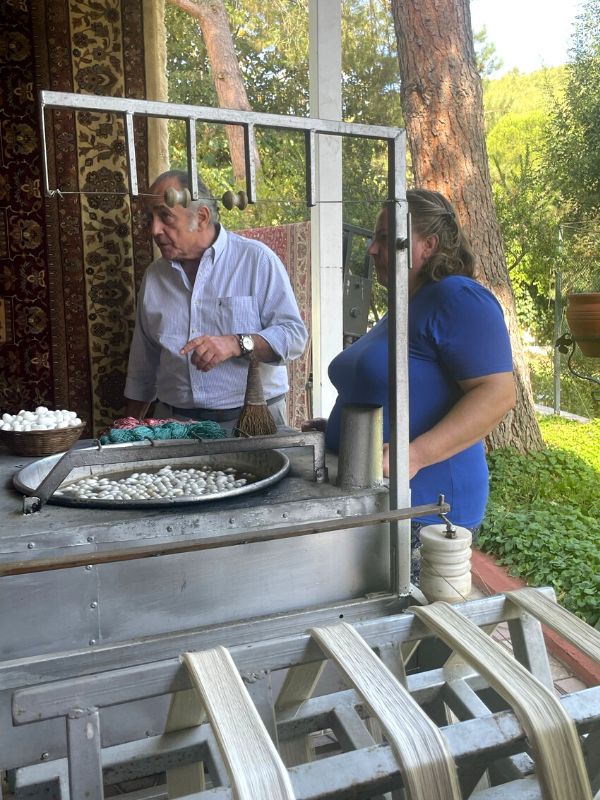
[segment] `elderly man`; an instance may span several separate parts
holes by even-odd
[[[219,223],[216,205],[203,183],[198,181],[199,199],[185,208],[180,205],[170,208],[163,199],[166,189],[187,189],[188,177],[184,171],[173,170],[160,175],[151,187],[147,211],[152,235],[162,255],[147,268],[141,285],[125,390],[127,415],[142,418],[153,400],[159,400],[155,413],[160,416],[216,421],[231,433],[242,410],[250,356],[259,360],[265,398],[277,426],[286,424],[287,362],[302,354],[308,337],[285,268],[277,256],[265,245],[229,232]]]

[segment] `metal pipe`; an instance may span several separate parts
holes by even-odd
[[[562,310],[562,298],[561,271],[557,270],[555,274],[555,296],[554,319],[554,342],[558,340],[561,334]],[[554,414],[560,415],[561,411],[561,385],[560,381],[561,363],[561,355],[559,349],[555,347],[553,355],[553,375],[554,397]],[[562,231],[561,233],[561,242],[562,240]]]
[[[264,531],[248,531],[209,537],[198,540],[181,542],[169,542],[141,547],[111,550],[94,553],[70,554],[63,557],[23,561],[19,560],[0,563],[0,577],[49,571],[92,565],[136,560],[254,543],[312,535],[327,532],[344,532],[349,528],[365,527],[401,519],[447,512],[451,508],[446,504],[431,504],[412,508],[397,509],[350,517],[345,517],[268,529]]]
[[[388,321],[389,427],[390,503],[390,508],[406,507],[410,504],[408,461],[409,444],[408,423],[408,329],[407,325],[408,291],[407,251],[388,246]],[[395,243],[396,239],[408,236],[406,198],[404,187],[405,163],[405,137],[400,133],[388,146],[388,242]],[[390,525],[391,583],[394,592],[400,595],[407,595],[410,591],[410,521],[406,519],[392,521]]]
[[[340,445],[338,465],[337,485],[343,488],[369,488],[383,484],[382,452],[383,413],[381,406],[347,405],[342,408]]]

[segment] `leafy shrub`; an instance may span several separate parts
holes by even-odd
[[[490,478],[490,499],[478,543],[481,549],[492,554],[515,575],[534,585],[549,585],[553,587],[559,601],[567,608],[600,630],[600,465],[600,420],[585,424],[552,417],[540,421],[544,438],[551,446],[539,452],[524,456],[512,450],[497,450],[489,454]]]

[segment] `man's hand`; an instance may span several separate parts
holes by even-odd
[[[241,349],[236,335],[224,335],[222,336],[200,336],[189,341],[180,351],[181,355],[185,355],[192,352],[191,361],[197,369],[206,372],[232,357],[239,357],[241,354]]]

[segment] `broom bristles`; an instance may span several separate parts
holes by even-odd
[[[236,427],[236,436],[262,436],[276,433],[277,427],[265,401],[258,361],[252,356],[249,366],[244,406]]]
[[[260,436],[273,434],[277,432],[277,426],[266,404],[247,404],[244,408],[237,424],[237,435],[242,434],[248,436]]]

